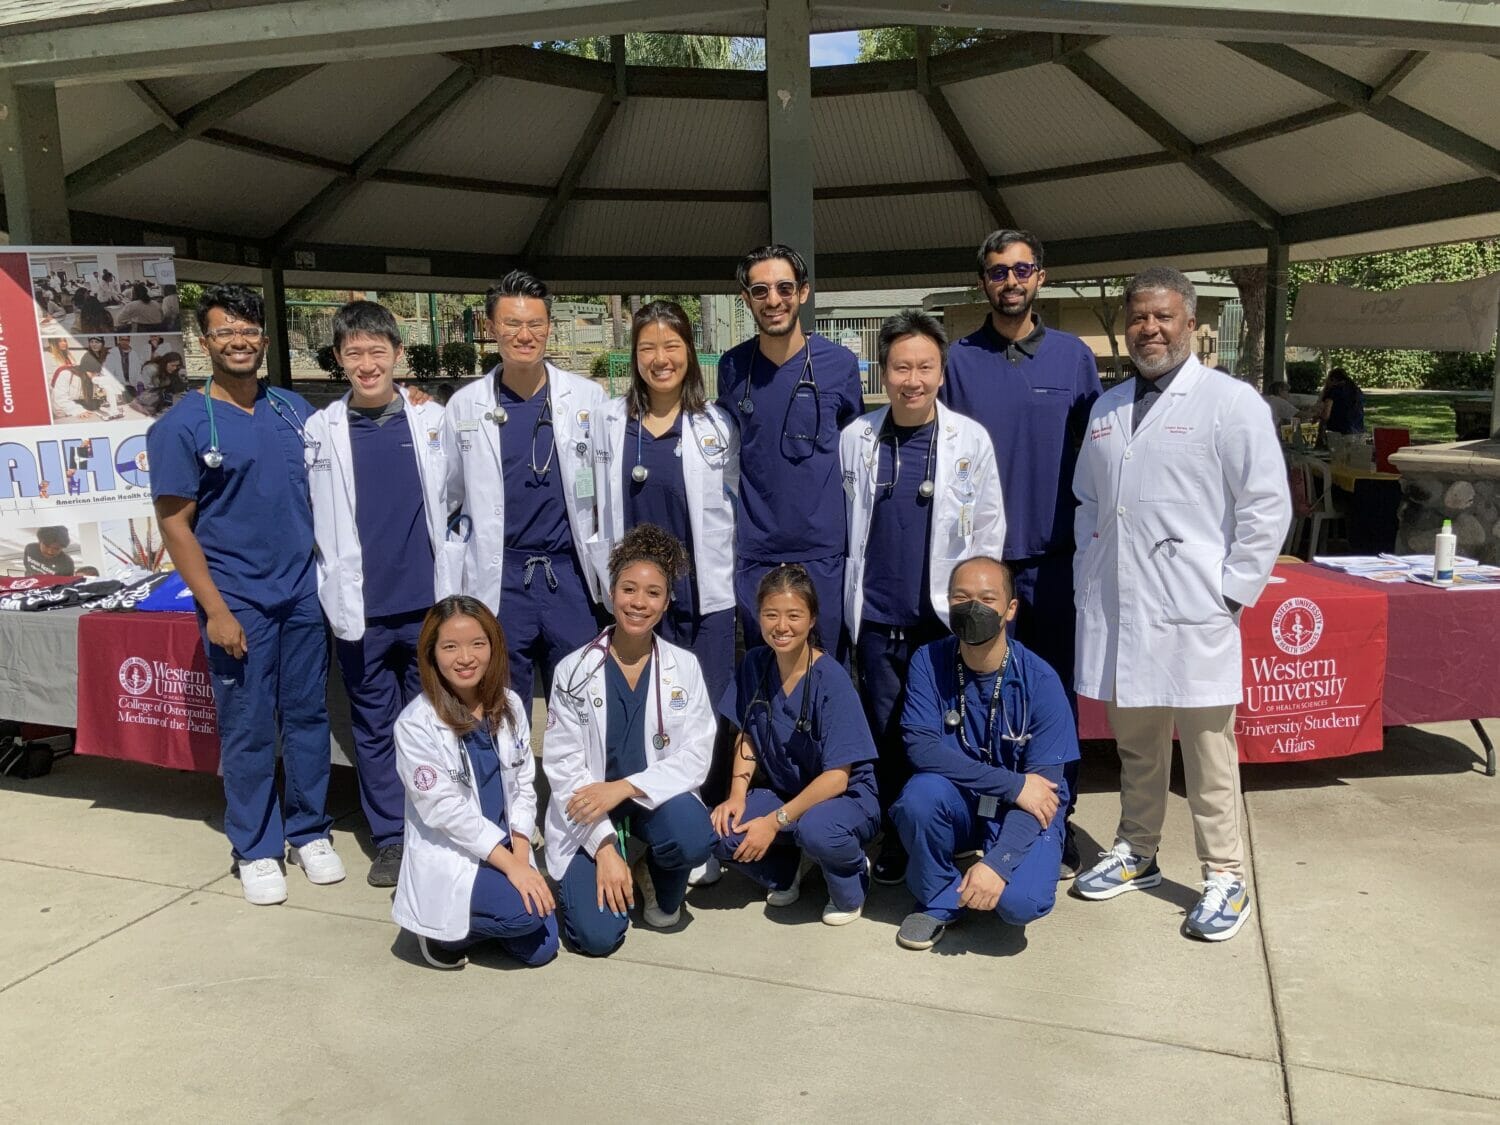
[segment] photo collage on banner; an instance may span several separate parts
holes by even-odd
[[[189,389],[172,250],[160,248],[84,247],[33,248],[0,246],[0,577],[88,574],[113,575],[128,567],[155,570],[170,568],[152,512],[145,435],[152,422]]]

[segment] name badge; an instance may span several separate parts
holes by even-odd
[[[963,503],[959,511],[959,533],[961,538],[969,538],[973,533],[973,505],[969,503]]]
[[[474,419],[461,419],[456,422],[455,426],[456,432],[470,432],[477,431],[480,427],[479,421]]]
[[[579,470],[575,478],[575,497],[581,501],[592,501],[595,495],[595,486],[594,471],[592,465],[586,465]]]

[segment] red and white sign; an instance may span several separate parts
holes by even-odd
[[[183,613],[99,613],[80,617],[78,640],[78,718],[76,752],[188,770],[216,772],[220,761],[213,691],[195,615]]]
[[[1274,762],[1342,756],[1383,748],[1382,706],[1387,642],[1387,607],[1384,589],[1365,590],[1318,577],[1309,567],[1278,571],[1291,580],[1268,586],[1256,606],[1246,610],[1241,621],[1244,697],[1236,712],[1236,735],[1241,762]]]

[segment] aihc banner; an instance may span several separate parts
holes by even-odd
[[[1294,583],[1271,585],[1241,622],[1244,663],[1244,698],[1236,712],[1236,734],[1241,762],[1274,762],[1331,757],[1380,750],[1383,744],[1382,707],[1387,644],[1387,605],[1383,589],[1366,591],[1316,577],[1309,568],[1297,567]]]

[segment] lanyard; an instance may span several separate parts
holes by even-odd
[[[996,676],[995,683],[988,706],[985,729],[985,741],[980,751],[987,763],[994,764],[994,756],[992,746],[996,719],[1001,704],[1002,686],[1012,650],[1008,647]],[[958,691],[957,708],[957,729],[959,740],[965,750],[972,752],[974,748],[969,743],[966,728],[966,686],[965,667],[961,653],[957,655],[956,666]]]

